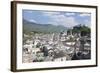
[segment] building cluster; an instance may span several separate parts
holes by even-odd
[[[73,60],[86,59],[90,59],[91,47],[91,43],[90,38],[87,38],[87,36],[82,37],[78,32],[78,34],[74,34],[74,36],[71,32],[70,34],[66,32],[62,32],[58,33],[51,33],[47,34],[39,33],[39,34],[37,33],[33,35],[31,39],[27,39],[27,40],[23,42],[23,58],[22,56],[23,60],[22,59],[23,63],[39,62],[52,61],[62,61]],[[24,38],[26,37],[30,37],[27,35],[25,35]]]

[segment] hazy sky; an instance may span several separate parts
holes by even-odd
[[[73,12],[61,11],[46,11],[32,10],[23,10],[23,18],[27,20],[27,21],[43,24],[49,24],[58,25],[62,25],[66,27],[70,27],[80,24],[85,24],[85,25],[90,27],[91,21],[91,14],[90,13],[86,13],[82,12],[84,13],[80,12],[82,13],[77,12]]]

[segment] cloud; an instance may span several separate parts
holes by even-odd
[[[64,15],[71,16],[76,15],[74,14],[76,13],[69,12]]]
[[[86,26],[90,27],[91,26],[91,22],[92,21],[88,20],[83,21],[85,22]]]
[[[61,14],[58,12],[59,13],[51,12],[47,13],[47,14],[43,12],[43,15],[48,16],[50,19],[51,20],[47,23],[50,23],[54,25],[62,25],[66,27],[72,27],[78,24],[75,19],[76,18],[71,16],[69,17],[65,16],[65,14]]]
[[[91,13],[83,13],[79,14],[80,19],[81,18],[84,17],[83,21],[82,19],[83,24],[84,24],[89,27],[91,26]]]
[[[91,14],[89,13],[83,13],[78,16],[84,17],[87,16],[91,16]]]
[[[33,19],[29,19],[30,22],[36,22],[34,23],[38,22]]]
[[[48,16],[55,15],[59,15],[61,13],[59,12],[42,12],[43,14]]]

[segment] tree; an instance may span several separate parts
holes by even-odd
[[[81,36],[90,36],[90,32],[91,32],[90,28],[84,25],[80,25],[82,24],[74,26],[72,30],[71,29],[67,30],[69,31],[67,32],[72,31],[72,33],[81,33]]]

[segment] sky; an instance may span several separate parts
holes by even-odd
[[[55,26],[59,25],[67,27],[72,27],[76,25],[83,24],[81,25],[85,25],[89,27],[90,27],[91,23],[91,13],[78,12],[74,12],[62,11],[48,11],[34,10],[23,10],[22,15],[23,15],[23,19],[24,19],[28,21],[37,23],[42,24],[48,24],[57,25]]]

